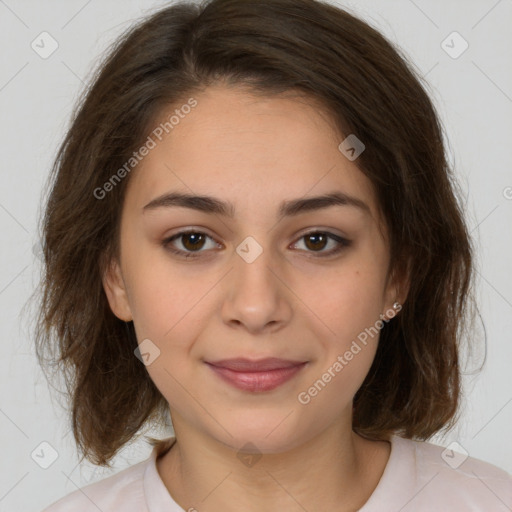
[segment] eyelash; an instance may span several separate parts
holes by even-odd
[[[302,235],[298,240],[302,240],[308,236],[319,234],[326,235],[328,239],[333,240],[339,244],[336,248],[329,251],[320,253],[319,251],[305,251],[315,254],[314,258],[324,258],[335,255],[351,245],[351,241],[327,231],[315,230]],[[206,251],[199,250],[194,252],[188,252],[176,249],[172,245],[173,241],[187,234],[197,234],[204,235],[212,240],[215,240],[205,233],[198,230],[185,230],[171,236],[162,241],[162,246],[167,250],[174,254],[188,259],[200,257],[199,254]]]

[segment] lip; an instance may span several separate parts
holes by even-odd
[[[242,358],[238,358],[206,363],[216,374],[226,382],[241,390],[255,392],[269,391],[275,389],[289,380],[297,374],[308,362],[293,361],[274,358],[268,358],[254,361]]]
[[[207,361],[207,364],[235,371],[244,372],[258,372],[265,371],[288,368],[303,364],[306,361],[295,361],[270,357],[262,359],[254,360],[243,358],[235,358],[216,361],[211,362]]]

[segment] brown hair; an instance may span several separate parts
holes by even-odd
[[[371,180],[390,234],[390,275],[410,278],[408,297],[399,315],[384,326],[374,362],[354,401],[353,431],[372,439],[386,439],[391,433],[423,440],[455,424],[460,392],[459,344],[470,319],[473,248],[457,197],[458,188],[446,159],[442,127],[427,93],[404,55],[374,28],[344,10],[316,0],[210,0],[201,4],[179,3],[152,14],[118,39],[107,55],[73,115],[73,121],[59,149],[50,177],[51,186],[42,226],[44,273],[36,339],[37,358],[44,369],[54,365],[65,377],[72,413],[73,435],[84,456],[97,465],[108,465],[110,459],[147,424],[161,425],[168,421],[168,404],[133,351],[138,347],[132,323],[121,322],[110,310],[101,280],[108,261],[118,256],[120,212],[129,175],[114,185],[105,199],[97,199],[94,191],[103,186],[143,143],[164,106],[177,105],[212,84],[247,86],[256,94],[301,93],[325,106],[342,134],[355,134],[367,146],[356,162],[362,172]]]

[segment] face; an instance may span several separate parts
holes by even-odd
[[[196,96],[197,104],[149,153],[131,175],[122,212],[120,262],[114,261],[104,278],[104,287],[114,314],[126,321],[133,320],[141,351],[147,354],[147,371],[168,402],[178,438],[180,429],[190,428],[237,450],[250,440],[263,453],[277,453],[308,441],[330,426],[351,422],[352,400],[371,366],[379,338],[375,328],[399,298],[387,275],[389,260],[386,232],[379,229],[378,205],[368,178],[337,148],[343,139],[313,103],[290,98],[259,98],[236,88],[213,87]],[[286,370],[238,376],[239,386],[225,380],[230,370],[216,370],[209,363],[236,358],[255,360],[272,357],[305,364]],[[168,193],[215,198],[210,201],[163,199]],[[315,196],[336,195],[347,201],[308,201]],[[275,386],[252,388],[263,381]],[[174,108],[162,113],[162,119],[168,119]]]

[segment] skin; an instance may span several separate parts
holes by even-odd
[[[406,300],[397,283],[388,278],[389,247],[370,180],[337,149],[343,138],[313,101],[288,97],[259,98],[240,88],[214,86],[194,96],[199,104],[148,154],[131,175],[122,212],[120,261],[114,260],[104,276],[104,287],[113,313],[124,321],[133,320],[139,342],[149,338],[161,353],[146,369],[168,402],[177,440],[171,450],[157,460],[158,471],[169,492],[185,511],[253,511],[356,510],[368,500],[383,473],[390,454],[390,442],[369,441],[352,432],[352,402],[373,361],[379,337],[369,338],[367,345],[307,404],[299,403],[298,394],[309,389],[348,349],[357,336],[391,310],[393,303]],[[296,376],[276,389],[262,393],[241,391],[224,382],[203,362],[235,357],[258,359],[269,356],[309,362]],[[366,202],[370,213],[348,206],[335,206],[277,220],[277,208],[281,201],[341,190]],[[233,203],[236,213],[234,219],[181,207],[141,209],[154,198],[170,191],[209,195]],[[173,254],[161,244],[165,239],[190,226],[211,237],[197,246],[184,236],[171,243],[174,248],[200,255],[189,259]],[[314,230],[337,234],[353,242],[333,256],[320,257],[339,245],[333,240],[316,244],[303,235]],[[238,255],[235,249],[250,235],[264,250],[251,264]],[[243,449],[262,456],[251,466],[236,456],[248,441],[257,449]]]

